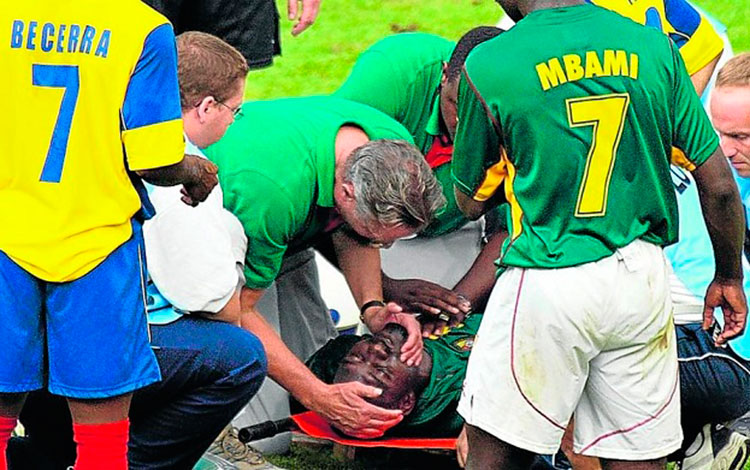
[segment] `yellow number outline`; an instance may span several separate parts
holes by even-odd
[[[580,98],[571,98],[566,100],[566,107],[569,127],[574,128],[592,126],[593,130],[592,142],[587,156],[586,167],[579,190],[575,213],[575,217],[600,217],[606,214],[609,186],[630,100],[629,93],[618,93]]]

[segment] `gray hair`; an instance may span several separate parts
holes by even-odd
[[[347,160],[344,170],[344,179],[353,184],[357,215],[365,219],[390,227],[403,224],[408,227],[420,230],[427,226],[446,201],[440,184],[418,149],[405,141],[391,140],[374,140],[354,150]]]

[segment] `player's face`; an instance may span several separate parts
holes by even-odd
[[[440,109],[442,117],[448,131],[450,138],[454,139],[458,122],[457,113],[457,98],[459,79],[457,78],[453,80],[443,80],[440,93]]]
[[[357,381],[383,390],[382,395],[372,400],[373,404],[391,409],[397,408],[401,398],[412,390],[418,370],[416,366],[408,366],[400,360],[400,351],[407,338],[407,331],[399,324],[388,324],[384,329],[377,333],[371,338],[363,340],[356,344],[344,358],[333,381],[339,383]]]
[[[710,108],[714,127],[719,134],[722,150],[741,177],[750,178],[750,87],[722,87],[714,90],[711,96]]]

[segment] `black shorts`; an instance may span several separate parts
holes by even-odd
[[[186,31],[199,31],[212,34],[224,40],[239,50],[247,60],[250,68],[259,68],[272,65],[274,55],[280,55],[279,26],[279,14],[274,0],[143,0],[149,5],[167,17],[174,26],[176,35]]]

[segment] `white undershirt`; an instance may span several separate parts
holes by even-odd
[[[247,244],[243,228],[238,219],[223,207],[223,194],[218,184],[205,201],[196,207],[191,207],[181,201],[181,186],[149,188],[149,197],[156,211],[156,215],[145,223],[143,229],[146,248],[147,268],[154,283],[162,295],[176,308],[188,312],[200,311],[214,313],[220,311],[228,302],[236,290],[244,283],[243,266]],[[206,158],[196,146],[186,141],[186,153]]]

